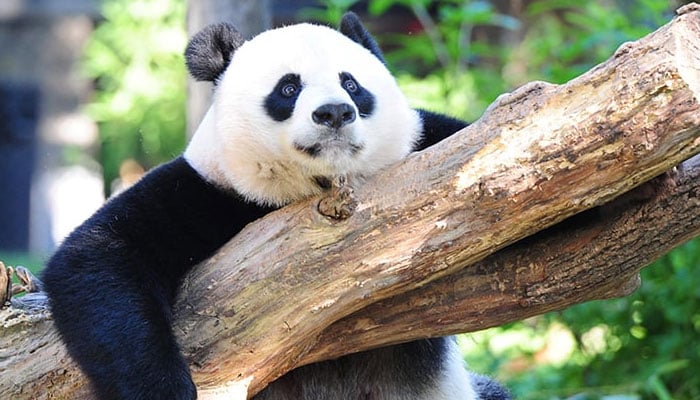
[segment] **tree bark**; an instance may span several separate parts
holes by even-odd
[[[699,232],[699,162],[694,159],[646,184],[700,150],[700,7],[690,4],[670,23],[641,40],[621,46],[611,59],[563,86],[535,82],[499,98],[476,123],[451,138],[394,166],[354,192],[359,205],[348,219],[340,221],[324,217],[317,212],[318,198],[291,205],[251,225],[187,277],[176,306],[175,329],[204,399],[235,393],[244,398],[295,366],[402,341],[486,328],[589,300],[624,295],[636,288],[638,271],[649,262]],[[85,382],[58,342],[49,320],[21,322],[17,316],[0,338],[0,398],[76,398],[85,394]]]

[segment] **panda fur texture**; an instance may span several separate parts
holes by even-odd
[[[71,355],[83,369],[100,399],[196,399],[196,390],[171,328],[171,307],[183,276],[195,265],[208,257],[249,223],[286,204],[324,191],[330,178],[342,175],[362,179],[405,157],[409,152],[424,149],[464,127],[466,123],[434,113],[412,110],[387,69],[378,46],[353,13],[344,16],[339,31],[318,25],[300,24],[267,31],[246,42],[230,24],[214,24],[193,37],[186,51],[186,61],[193,78],[215,82],[214,102],[183,155],[149,172],[135,185],[111,200],[67,237],[50,260],[43,274],[55,323]],[[284,376],[254,397],[259,400],[290,399],[508,399],[508,394],[490,379],[466,372],[453,338],[436,338],[393,346],[298,368]]]

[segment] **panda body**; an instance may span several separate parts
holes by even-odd
[[[340,31],[305,23],[268,31],[246,42],[229,24],[210,26],[192,39],[185,56],[192,76],[217,83],[213,104],[182,156],[151,171],[135,185],[107,202],[101,209],[68,236],[50,260],[43,274],[56,325],[69,351],[87,375],[99,399],[196,399],[196,389],[171,329],[171,307],[182,277],[195,265],[208,257],[249,223],[288,203],[324,192],[328,180],[341,175],[361,181],[412,152],[431,145],[467,125],[463,122],[429,112],[412,110],[385,66],[377,45],[353,13],[343,18]],[[273,383],[255,397],[259,400],[324,399],[488,400],[508,399],[506,392],[490,380],[467,372],[452,338],[435,338],[397,345],[298,368]]]
[[[396,345],[342,357],[338,359],[304,366],[292,371],[271,384],[253,399],[258,400],[284,400],[301,399],[308,400],[353,399],[412,400],[467,400],[490,399],[477,395],[478,381],[486,378],[471,374],[465,370],[464,363],[453,337],[430,339]]]

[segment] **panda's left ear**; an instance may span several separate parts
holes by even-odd
[[[216,83],[228,66],[234,53],[245,41],[243,37],[234,26],[228,23],[223,22],[210,25],[199,32],[191,39],[185,51],[185,59],[188,70],[194,79],[201,81],[210,81]]]
[[[379,59],[382,63],[386,64],[384,57],[376,41],[366,29],[361,22],[358,16],[353,12],[347,12],[342,17],[340,25],[340,32],[352,40],[366,48]]]

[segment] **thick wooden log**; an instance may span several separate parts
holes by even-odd
[[[335,323],[322,332],[311,351],[304,356],[303,363],[309,363],[372,347],[432,336],[479,330],[551,311],[558,310],[586,301],[626,296],[636,289],[640,283],[638,271],[671,249],[700,234],[700,184],[700,156],[696,156],[669,172],[600,207],[583,213],[514,244],[456,273],[437,280],[415,290],[375,303]]]
[[[444,142],[397,165],[356,190],[357,208],[351,217],[342,221],[329,220],[317,212],[318,198],[290,206],[251,225],[187,278],[176,307],[176,329],[204,399],[228,392],[251,396],[268,382],[297,365],[404,340],[477,329],[514,320],[589,299],[621,295],[634,288],[637,270],[683,239],[697,235],[697,167],[684,168],[633,192],[626,202],[604,206],[599,212],[606,216],[561,235],[552,230],[524,239],[573,215],[607,202],[698,153],[700,142],[700,13],[697,6],[687,6],[673,21],[647,37],[621,47],[611,59],[563,86],[533,83],[500,98],[474,125]],[[86,383],[57,340],[49,319],[29,320],[13,311],[3,311],[5,327],[0,334],[0,398],[86,398]],[[585,264],[573,256],[579,252],[591,256]],[[643,233],[638,244],[630,234],[635,230]],[[659,231],[661,216],[669,224]],[[667,206],[676,200],[688,207]]]

